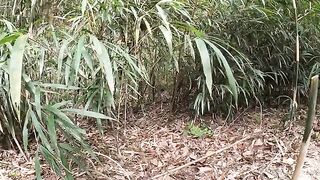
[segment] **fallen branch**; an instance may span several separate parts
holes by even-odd
[[[162,174],[157,175],[151,178],[151,179],[155,179],[159,178],[163,176],[169,175],[177,171],[187,167],[194,164],[207,158],[214,155],[222,152],[233,147],[234,146],[242,142],[252,138],[256,136],[249,136],[244,138],[240,140],[239,140],[234,143],[224,147],[223,148],[213,152],[209,153],[206,155],[202,157],[190,162],[176,168],[170,170]]]

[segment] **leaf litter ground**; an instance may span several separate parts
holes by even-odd
[[[168,106],[155,104],[150,106],[143,112],[131,114],[122,125],[114,123],[114,127],[106,130],[102,137],[95,127],[87,122],[81,125],[87,130],[89,140],[102,164],[88,160],[88,165],[91,166],[89,173],[80,173],[76,175],[76,179],[151,179],[151,178],[168,180],[181,179],[220,179],[289,179],[294,170],[295,160],[299,150],[303,132],[303,122],[307,113],[301,108],[296,121],[284,130],[281,123],[285,115],[285,110],[279,110],[270,108],[263,110],[262,114],[258,111],[246,109],[239,113],[233,122],[226,123],[221,118],[210,116],[195,118],[191,114],[183,112],[179,113],[170,113]],[[25,162],[22,155],[10,150],[0,150],[0,179],[34,179],[33,162]],[[314,128],[315,132],[311,141],[306,161],[303,168],[302,180],[315,179],[320,179],[320,152],[319,125],[316,121]],[[186,132],[189,122],[206,124],[212,131],[212,136],[196,138]],[[45,179],[58,179],[49,169],[47,165],[42,166]],[[197,162],[172,172],[176,168],[183,166],[200,158],[212,154],[212,155]],[[244,138],[249,138],[227,149],[223,148]],[[218,150],[222,151],[215,154]]]

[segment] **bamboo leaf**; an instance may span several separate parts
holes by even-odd
[[[39,74],[40,78],[43,72],[44,65],[45,55],[45,49],[43,48],[41,48],[41,56],[39,62]]]
[[[31,110],[28,110],[26,114],[25,122],[24,123],[22,133],[23,143],[24,151],[28,152],[27,151],[28,143],[28,133],[29,135],[28,131],[28,127],[27,127],[29,120],[29,115],[30,117],[29,112]]]
[[[41,139],[41,142],[45,145],[48,150],[52,152],[53,151],[50,145],[48,140],[43,131],[44,128],[42,127],[35,114],[32,110],[28,111],[30,112],[30,116],[31,116],[32,123],[34,126],[40,139]]]
[[[68,45],[70,42],[70,41],[65,39],[62,41],[62,45],[60,49],[57,62],[58,64],[58,73],[57,71],[58,82],[59,82],[62,70],[62,67],[64,58],[65,52],[67,49]]]
[[[6,43],[10,43],[14,41],[19,37],[21,36],[21,33],[13,33],[11,34],[6,36],[1,39],[0,40],[0,46]]]
[[[84,50],[85,35],[84,35],[80,37],[78,43],[76,51],[74,57],[73,66],[74,72],[75,70],[74,76],[74,80],[76,79],[79,69],[80,65],[81,55],[83,48]]]
[[[203,70],[203,72],[205,76],[206,81],[206,85],[208,89],[210,96],[212,96],[212,83],[213,85],[212,78],[212,71],[211,62],[208,49],[207,48],[205,43],[202,39],[196,38],[195,41],[200,54]]]
[[[36,152],[35,161],[35,165],[36,179],[38,180],[42,180],[41,171],[40,159],[39,158],[38,151]]]
[[[168,29],[162,25],[160,26],[159,27],[161,31],[164,36],[168,46],[170,55],[172,56],[173,54],[172,37],[172,31],[171,33],[170,29]]]
[[[41,94],[40,87],[36,87],[35,92],[35,104],[36,112],[41,122],[42,119],[41,112],[41,101],[40,103],[41,99]]]
[[[48,124],[47,122],[47,124],[48,134],[51,141],[56,151],[59,152],[58,144],[57,139],[57,137],[55,125],[55,119],[53,115],[51,114],[50,114],[47,119]]]
[[[80,88],[75,86],[71,86],[62,84],[57,84],[43,83],[39,83],[38,85],[43,87],[46,88],[52,88],[66,90],[79,90]]]
[[[235,79],[232,71],[230,67],[228,62],[225,57],[222,53],[219,48],[218,48],[212,43],[208,41],[205,41],[213,50],[215,53],[218,60],[222,62],[223,65],[226,72],[226,74],[231,91],[235,101],[236,106],[237,105],[238,99],[238,95],[237,84],[236,79]]]
[[[94,71],[93,66],[93,64],[92,59],[87,50],[83,47],[82,52],[82,54],[86,63],[92,72]]]
[[[68,109],[62,109],[62,111],[65,111],[74,113],[84,116],[92,117],[98,119],[103,119],[116,120],[103,114],[91,111],[88,111],[80,109],[74,109],[70,108]]]
[[[169,28],[169,23],[167,19],[167,15],[165,11],[158,5],[162,3],[160,1],[158,4],[157,2],[156,8],[158,12],[159,17],[161,18],[163,23],[166,28]]]
[[[20,112],[20,108],[21,90],[21,82],[22,74],[23,58],[24,52],[28,37],[26,36],[28,35],[23,35],[18,38],[17,39],[11,51],[11,57],[9,62],[9,66],[10,86],[10,95],[17,112]],[[20,120],[20,113],[18,113],[18,117]]]
[[[85,134],[85,131],[74,124],[67,115],[60,110],[52,106],[45,106],[45,109],[51,112],[57,116],[59,118],[55,120],[59,125],[62,128],[69,134],[73,136],[76,140],[83,144],[84,144],[82,135]]]
[[[82,16],[84,16],[84,15],[88,1],[87,3],[87,0],[82,0],[82,4],[81,9]]]
[[[174,64],[177,71],[179,72],[179,66],[178,61],[174,58],[173,53],[172,37],[172,33],[169,27],[169,25],[167,29],[165,26],[162,25],[160,26],[159,27],[161,31],[164,36],[168,46],[170,55],[172,59],[173,57],[174,61]]]
[[[9,32],[12,33],[13,33],[13,32],[15,29],[14,25],[10,22],[4,19],[0,19],[0,22],[3,22],[6,26]]]
[[[111,94],[113,95],[115,87],[114,86],[114,80],[112,66],[110,59],[109,54],[106,48],[96,37],[91,35],[90,37],[93,44],[93,47],[97,54],[97,56],[101,66],[103,67],[106,78]]]

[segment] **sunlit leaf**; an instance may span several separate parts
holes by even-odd
[[[19,37],[21,36],[21,33],[13,33],[11,34],[6,36],[1,39],[0,40],[0,46],[6,43],[10,43],[14,41]]]
[[[213,85],[212,78],[212,70],[210,57],[209,52],[207,48],[206,43],[201,39],[196,38],[195,41],[200,54],[202,64],[203,72],[205,76],[206,81],[206,85],[208,89],[210,96],[212,96],[212,83]]]
[[[21,88],[22,69],[23,63],[23,57],[26,44],[28,39],[27,35],[23,35],[18,38],[17,39],[11,51],[11,57],[9,62],[9,66],[10,86],[10,93],[12,101],[18,113],[20,111]],[[20,113],[17,115],[20,116]]]
[[[87,3],[87,0],[82,0],[82,1],[81,5],[82,4],[81,9],[82,17],[84,15],[88,1]]]
[[[109,55],[108,51],[104,45],[94,36],[90,36],[91,40],[93,43],[93,47],[96,52],[101,65],[103,67],[106,78],[111,94],[113,94],[115,89],[114,84],[114,80],[112,66]]]
[[[58,68],[57,77],[59,81],[61,77],[59,76],[61,76],[63,61],[65,57],[65,52],[67,49],[68,45],[70,42],[70,41],[65,39],[65,40],[62,41],[62,45],[59,52],[58,61],[57,59]]]
[[[75,70],[74,76],[74,80],[76,80],[77,75],[79,71],[81,56],[82,54],[81,53],[83,52],[85,39],[85,35],[84,35],[80,37],[78,43],[76,51],[74,55],[73,66],[74,72]]]
[[[225,69],[227,77],[231,91],[235,101],[235,104],[237,104],[238,100],[238,96],[237,83],[229,64],[225,57],[219,49],[212,43],[208,41],[205,42],[213,49],[215,53],[217,58],[221,61]]]
[[[74,109],[68,108],[70,109],[63,109],[62,111],[70,112],[78,114],[84,116],[86,116],[99,119],[105,119],[114,120],[114,119],[103,114],[91,111],[88,111],[80,109]]]

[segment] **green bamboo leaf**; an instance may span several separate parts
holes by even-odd
[[[46,128],[42,127],[42,126],[38,120],[35,114],[32,110],[28,111],[30,112],[30,116],[31,116],[32,123],[34,126],[40,139],[41,139],[41,141],[45,146],[48,150],[52,152],[53,151],[50,145],[48,140],[43,131]]]
[[[61,162],[64,167],[66,171],[66,175],[65,179],[68,180],[72,180],[74,179],[72,175],[71,171],[69,167],[69,164],[64,152],[62,151],[60,151],[60,156]]]
[[[81,55],[83,48],[84,50],[85,35],[82,35],[79,39],[76,51],[74,55],[73,68],[75,72],[74,75],[74,80],[76,79],[79,69],[80,65]]]
[[[59,148],[61,148],[67,151],[71,152],[77,150],[75,148],[70,145],[66,143],[59,143]]]
[[[79,90],[80,88],[75,86],[71,86],[62,84],[57,84],[43,83],[39,83],[38,85],[43,87],[46,88],[52,88],[66,90]]]
[[[23,143],[24,151],[28,152],[27,151],[28,143],[28,136],[29,134],[28,129],[29,115],[30,117],[29,111],[30,111],[28,108],[28,112],[27,110],[25,121],[23,126],[22,135]]]
[[[53,106],[48,105],[44,107],[45,109],[51,112],[57,116],[58,117],[65,120],[66,122],[73,126],[74,124],[65,113],[64,113],[55,107]]]
[[[45,108],[46,110],[51,112],[57,116],[56,122],[58,123],[60,127],[64,129],[67,133],[71,135],[78,141],[84,145],[83,136],[85,133],[85,131],[77,126],[71,121],[67,115],[60,110],[52,106],[45,106]]]
[[[58,49],[59,49],[59,41],[58,41],[56,33],[54,29],[52,27],[52,29],[51,33],[52,31],[51,35],[52,33],[52,38],[55,45],[55,48]]]
[[[3,22],[6,26],[7,28],[10,33],[14,33],[13,32],[15,28],[14,25],[10,22],[4,19],[0,19],[0,22]]]
[[[51,106],[54,108],[58,109],[62,107],[67,105],[68,104],[72,103],[72,101],[62,101],[58,103],[57,103]]]
[[[205,43],[202,39],[196,38],[195,41],[200,54],[203,70],[203,72],[205,76],[206,81],[206,85],[208,89],[210,96],[212,96],[212,87],[213,83],[212,78],[212,71],[211,62],[209,54],[209,52]]]
[[[57,163],[58,161],[57,162],[57,157],[45,147],[41,145],[40,146],[40,151],[50,166],[54,171],[55,173],[61,177],[63,176],[62,173],[62,167],[61,169]]]
[[[38,180],[42,180],[41,171],[40,159],[39,158],[38,151],[36,152],[35,161],[35,165],[36,179]]]
[[[57,62],[58,64],[58,71],[57,73],[58,83],[61,77],[62,67],[64,58],[65,52],[67,49],[68,45],[70,42],[71,41],[65,39],[62,41],[62,45],[60,49]]]
[[[86,116],[98,119],[105,119],[114,120],[116,119],[107,116],[103,114],[91,111],[87,111],[82,109],[75,109],[69,108],[67,109],[62,109],[62,111],[70,112],[78,114],[84,116]]]
[[[173,2],[173,0],[162,0],[157,3],[158,4],[162,4],[169,3]]]
[[[53,144],[54,148],[55,148],[56,152],[60,152],[59,151],[57,140],[57,137],[55,125],[55,120],[53,115],[51,113],[48,117],[47,122],[48,122],[47,124],[48,134],[52,144]]]
[[[68,87],[70,85],[69,82],[69,80],[71,72],[71,68],[72,58],[67,58],[67,60],[65,66],[65,83]]]
[[[139,68],[137,65],[137,63],[135,63],[133,58],[131,57],[129,53],[123,50],[120,46],[109,43],[108,42],[109,47],[110,45],[111,47],[116,49],[118,51],[115,51],[117,54],[123,56],[134,71],[135,71],[142,77],[146,79],[147,79],[146,75],[142,70],[142,68]],[[133,75],[135,75],[134,73]]]
[[[40,105],[41,97],[41,93],[39,85],[37,88],[36,86],[35,93],[35,104],[36,112],[41,122],[42,119],[41,112],[41,103]]]
[[[11,57],[9,63],[9,72],[10,80],[9,78],[10,84],[10,95],[15,108],[18,112],[20,111],[21,88],[22,69],[23,63],[23,58],[24,52],[28,37],[27,35],[23,35],[18,38],[17,39],[11,51]],[[20,118],[20,113],[18,113],[17,112],[19,120]]]
[[[99,89],[96,89],[95,91],[90,94],[90,91],[88,95],[88,96],[87,100],[88,99],[84,107],[84,110],[87,110],[92,102],[95,100],[93,99],[97,93],[98,93]]]
[[[213,50],[215,53],[218,60],[222,62],[223,65],[226,72],[226,74],[231,91],[235,101],[236,106],[237,105],[238,99],[237,81],[236,80],[234,77],[232,70],[230,67],[228,62],[223,54],[217,46],[216,46],[212,43],[208,41],[205,41]]]
[[[188,46],[190,50],[190,54],[194,61],[195,59],[195,53],[192,42],[190,36],[191,35],[186,35],[185,38],[185,43],[187,48]]]
[[[150,35],[151,39],[153,38],[152,27],[151,29],[150,23],[145,19],[147,18],[143,18],[144,23],[146,26],[147,30]]]
[[[45,48],[42,47],[41,50],[41,56],[39,60],[39,76],[41,79],[41,76],[43,72],[44,65],[45,55]]]
[[[91,57],[88,52],[85,48],[83,48],[81,53],[82,53],[83,56],[86,63],[92,72],[94,71],[93,66],[93,62]]]
[[[174,62],[176,70],[179,71],[179,66],[178,62],[174,57],[173,54],[172,36],[172,33],[168,25],[168,28],[162,25],[160,26],[159,27],[161,31],[164,36],[168,46],[170,55],[173,59],[174,58]]]
[[[162,25],[160,26],[159,27],[161,31],[164,36],[168,46],[170,55],[172,56],[173,54],[172,38],[172,33],[170,29],[168,29]]]
[[[141,22],[143,17],[139,17],[136,22],[135,33],[135,37],[134,35],[135,39],[135,44],[137,45],[139,42],[140,34],[140,30]]]
[[[159,17],[161,18],[163,23],[166,28],[169,28],[169,23],[167,19],[167,15],[165,11],[158,5],[162,3],[160,1],[158,4],[157,2],[156,8],[158,12]]]
[[[23,34],[17,32],[15,33],[13,33],[4,37],[1,39],[0,40],[0,46],[4,44],[13,42],[14,41]]]
[[[25,89],[34,94],[36,93],[36,89],[34,81],[33,83],[30,77],[24,73],[23,72],[22,78],[23,76],[23,79],[26,84]]]
[[[88,4],[87,0],[82,0],[82,3],[81,10],[82,15],[83,17],[87,6],[87,2]]]
[[[99,61],[101,66],[103,67],[106,77],[109,88],[112,95],[113,95],[115,87],[114,86],[114,80],[112,66],[109,55],[108,51],[104,45],[94,36],[91,35],[90,37],[93,44],[93,49],[96,51],[97,55]]]
[[[130,7],[131,11],[135,18],[136,19],[138,19],[138,14],[136,10],[135,11],[135,7],[131,6]]]

